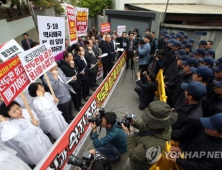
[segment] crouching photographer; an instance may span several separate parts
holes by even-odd
[[[108,161],[104,160],[106,159],[100,155],[99,152],[96,151],[92,149],[92,150],[84,152],[82,156],[82,159],[77,157],[73,155],[70,155],[68,160],[68,164],[72,164],[72,165],[80,167],[79,168],[79,170],[111,170],[111,167]],[[89,168],[90,166],[91,165],[91,168]],[[91,162],[93,161],[93,163]],[[92,163],[92,165],[90,164]]]
[[[122,128],[119,128],[116,121],[117,117],[115,113],[113,112],[107,112],[102,108],[99,109],[99,113],[100,114],[95,117],[90,117],[87,122],[91,122],[92,131],[90,137],[93,142],[94,147],[102,154],[107,157],[107,160],[111,163],[115,162],[119,160],[120,160],[120,155],[126,152],[127,150],[126,136]],[[97,134],[97,126],[100,126],[101,131],[101,127],[106,128],[106,136],[102,138],[99,140],[98,138],[99,134]]]
[[[177,119],[177,113],[171,111],[170,106],[164,102],[160,101],[152,101],[141,117],[143,121],[136,120],[132,119],[130,123],[135,128],[140,131],[137,133],[133,133],[126,127],[122,124],[123,129],[127,135],[127,148],[129,157],[122,170],[147,170],[157,161],[160,155],[165,147],[165,141],[170,140],[171,138],[171,131],[172,133],[171,125],[175,123]]]

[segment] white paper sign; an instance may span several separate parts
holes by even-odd
[[[24,52],[24,51],[20,45],[13,39],[5,43],[0,45],[0,58],[2,61],[6,61],[6,60],[18,55],[20,53]]]
[[[124,31],[125,33],[126,31],[126,26],[117,26],[117,33],[120,37]]]
[[[64,17],[57,17],[41,16],[37,16],[38,23],[38,27],[39,33],[40,44],[45,44],[43,43],[49,42],[54,58],[55,57],[59,54],[65,50],[65,21]]]
[[[31,82],[35,81],[37,79],[46,72],[56,65],[55,59],[54,58],[50,47],[48,43],[47,43],[40,45],[30,49],[18,55],[23,66]]]

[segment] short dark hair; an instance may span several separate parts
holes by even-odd
[[[111,124],[113,126],[115,124],[117,117],[116,113],[114,112],[105,112],[104,117],[106,119],[106,123],[109,124]]]
[[[89,40],[85,40],[84,43],[85,45],[89,45]]]
[[[80,47],[82,46],[77,45],[75,48],[75,50],[76,52],[81,51]]]
[[[210,45],[213,45],[213,41],[210,40],[206,41],[210,43]]]
[[[32,48],[36,46],[40,44],[37,42],[32,42],[30,45],[31,49]]]
[[[38,82],[34,83],[31,83],[28,88],[29,93],[31,97],[36,97],[36,95],[37,97],[36,92],[38,88],[38,85],[41,85],[42,87],[42,84]]]
[[[151,80],[151,81],[155,81],[156,80],[156,76],[155,73],[152,72],[148,74],[148,75]]]
[[[91,170],[111,170],[111,166],[107,160],[103,159],[98,159],[100,160],[97,160],[92,163]]]
[[[20,107],[21,107],[19,103],[15,101],[12,101],[7,107],[5,103],[2,103],[0,106],[0,113],[5,117],[10,118],[10,115],[8,114],[9,110],[13,107],[11,106],[18,105]]]
[[[134,34],[135,33],[131,32],[128,34],[131,35],[131,34],[134,35]]]
[[[68,54],[72,52],[69,51],[65,51],[63,54],[63,58],[65,61],[65,58],[68,58]]]
[[[138,29],[136,28],[135,27],[134,32],[137,32],[138,34]]]
[[[148,31],[150,32],[150,29],[146,29],[145,32]]]
[[[100,40],[100,36],[98,35],[96,35],[95,38],[96,40]]]
[[[126,33],[127,34],[126,32],[122,32],[122,34]]]
[[[28,33],[23,33],[23,36],[26,35],[28,36]]]

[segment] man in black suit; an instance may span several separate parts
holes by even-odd
[[[134,35],[132,31],[129,35],[129,39],[127,45],[127,49],[126,47],[127,52],[126,67],[127,70],[129,66],[129,59],[131,62],[131,69],[133,69],[134,63],[134,59],[133,61],[134,55],[134,50],[136,50],[137,44],[136,40],[134,40],[133,36],[134,38]]]
[[[31,40],[33,39],[29,39],[28,34],[29,33],[24,33],[23,35],[24,39],[21,41],[22,45],[22,46],[25,51],[30,49],[32,47],[30,46],[33,41]]]
[[[128,40],[126,36],[127,33],[125,32],[123,32],[121,37],[117,37],[116,40],[116,41],[120,43],[119,47],[124,49],[125,51],[127,47]],[[119,58],[121,56],[123,52],[121,50],[119,53]]]
[[[85,58],[88,64],[90,64],[91,68],[89,71],[89,76],[90,74],[89,80],[90,86],[93,91],[97,90],[96,89],[95,86],[96,88],[96,79],[98,68],[97,61],[98,63],[98,59],[97,57],[99,56],[96,56],[96,52],[94,51],[93,44],[92,40],[87,40],[83,43],[86,45],[85,52]]]
[[[77,55],[75,61],[78,67],[79,71],[80,78],[82,83],[82,95],[84,100],[86,101],[88,100],[87,96],[91,96],[92,95],[88,92],[90,91],[89,86],[89,69],[91,66],[92,65],[88,64],[85,58],[85,51],[83,47],[79,46],[77,46],[76,49]]]
[[[101,48],[103,54],[105,53],[109,54],[107,56],[103,57],[102,57],[101,61],[103,65],[103,78],[104,80],[106,76],[112,68],[113,60],[113,56],[114,58],[115,53],[112,41],[111,42],[111,38],[110,34],[106,34],[108,35],[104,35],[103,38],[99,44],[99,48]]]
[[[76,76],[77,80],[70,82],[69,84],[74,90],[76,94],[72,93],[70,93],[71,95],[74,106],[78,112],[79,110],[80,112],[80,107],[84,106],[83,105],[81,102],[81,86],[80,77],[79,77],[77,68],[74,63],[73,58],[73,56],[71,52],[67,52],[67,51],[63,53],[63,57],[64,61],[61,64],[61,69],[67,77],[71,77]]]

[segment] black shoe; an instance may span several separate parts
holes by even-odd
[[[81,103],[80,106],[81,107],[83,107],[85,105]]]
[[[86,97],[82,99],[85,101],[88,101],[88,98]]]
[[[97,89],[95,87],[91,87],[91,90],[94,91]]]
[[[92,96],[92,94],[90,93],[86,96]]]

